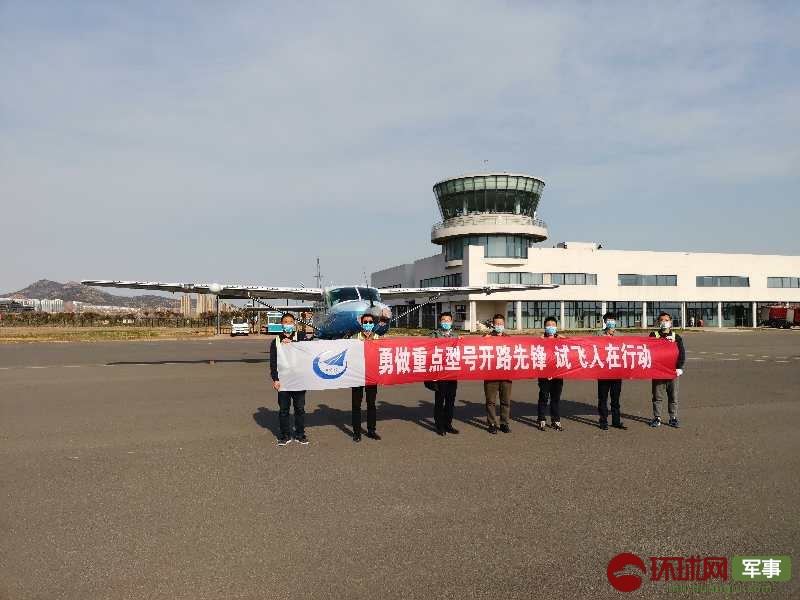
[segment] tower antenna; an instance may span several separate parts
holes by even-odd
[[[315,275],[316,283],[317,287],[321,289],[323,287],[322,284],[322,279],[323,277],[321,273],[320,260],[319,256],[316,259],[316,271]]]

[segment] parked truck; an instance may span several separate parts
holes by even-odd
[[[775,305],[777,306],[762,307],[760,317],[761,324],[768,327],[789,329],[793,326],[800,326],[800,306],[795,306]]]

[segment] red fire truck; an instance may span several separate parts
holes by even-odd
[[[777,306],[762,307],[760,316],[762,324],[769,327],[789,329],[793,326],[800,326],[800,306],[796,306],[776,305]]]

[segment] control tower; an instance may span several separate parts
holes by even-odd
[[[431,241],[444,247],[445,259],[449,266],[455,266],[463,257],[463,248],[468,245],[484,245],[486,257],[519,259],[527,258],[529,244],[543,241],[548,238],[547,224],[537,218],[537,211],[542,192],[545,185],[541,179],[523,174],[497,173],[484,173],[446,179],[435,184],[433,188],[443,220],[433,226],[431,232]]]

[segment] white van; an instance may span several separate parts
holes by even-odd
[[[247,336],[250,332],[250,327],[249,323],[247,319],[243,317],[236,317],[231,320],[231,336],[243,335]]]

